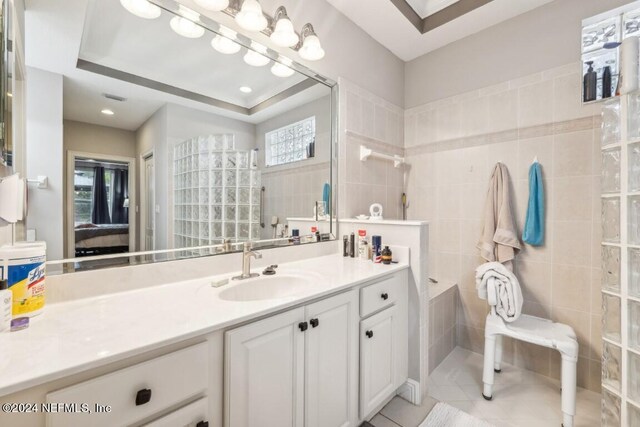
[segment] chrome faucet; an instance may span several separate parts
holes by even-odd
[[[252,242],[244,242],[243,247],[243,255],[242,274],[231,279],[236,280],[241,280],[256,277],[260,275],[256,273],[251,273],[250,266],[251,258],[261,259],[263,255],[259,252],[252,250]]]

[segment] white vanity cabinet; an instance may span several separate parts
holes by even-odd
[[[194,402],[198,397],[206,395],[209,383],[209,355],[206,343],[201,343],[175,352],[68,387],[47,394],[46,401],[54,412],[46,414],[46,427],[66,427],[76,425],[90,425],[96,427],[106,427],[130,425],[166,412],[177,407],[176,411],[149,425],[162,426],[175,421],[174,425],[197,427],[207,427],[208,406],[204,397]],[[94,405],[102,405],[100,410]]]
[[[351,291],[225,332],[225,427],[346,427],[355,426],[357,422],[358,364],[358,302],[357,291]]]
[[[360,418],[366,419],[373,415],[408,378],[408,316],[407,312],[408,300],[407,277],[405,273],[400,273],[361,288],[360,293],[361,308],[360,337]]]

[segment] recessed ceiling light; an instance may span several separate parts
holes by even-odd
[[[161,10],[158,6],[151,3],[147,0],[120,0],[121,5],[127,10],[131,13],[141,18],[148,19],[154,19],[158,18],[161,14]]]
[[[112,116],[115,114],[112,110],[106,108],[101,110],[101,113],[105,115]]]
[[[243,86],[239,88],[240,91],[247,94],[252,92],[252,88],[251,88],[247,86]]]

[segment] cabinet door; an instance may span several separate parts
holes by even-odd
[[[309,323],[309,328],[305,335],[306,360],[305,385],[305,427],[346,427],[355,426],[357,421],[358,365],[358,297],[356,291],[352,291],[306,306],[306,318]]]
[[[304,308],[299,308],[226,332],[225,340],[225,427],[303,427],[304,393],[304,333],[299,327],[299,323],[304,321]]]
[[[395,381],[396,365],[394,346],[394,337],[397,307],[393,306],[360,322],[360,416],[364,419],[396,389]]]

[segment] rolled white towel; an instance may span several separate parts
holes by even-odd
[[[479,266],[476,270],[476,287],[479,297],[488,301],[491,306],[495,306],[496,313],[507,322],[512,322],[518,319],[522,312],[523,298],[521,289],[517,277],[508,269],[502,264],[498,262],[489,262]]]

